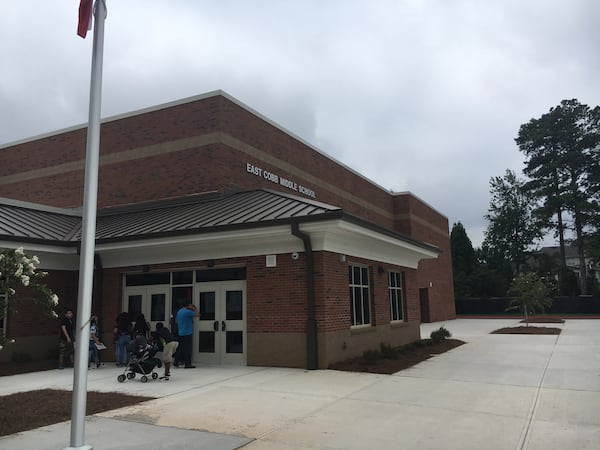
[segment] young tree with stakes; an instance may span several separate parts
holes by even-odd
[[[513,297],[509,304],[508,310],[514,309],[518,309],[524,314],[524,318],[526,322],[526,326],[529,326],[529,316],[534,313],[543,313],[545,309],[551,305],[551,299],[549,298],[550,290],[539,276],[532,272],[519,274],[511,284],[508,291],[509,296]]]

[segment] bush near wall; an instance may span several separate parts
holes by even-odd
[[[455,301],[457,315],[488,315],[501,314],[520,315],[519,311],[507,311],[511,298],[507,297],[493,297],[489,298],[457,298]],[[596,296],[576,296],[572,297],[554,297],[550,308],[544,312],[548,314],[600,314],[600,297]]]

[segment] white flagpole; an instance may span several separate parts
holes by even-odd
[[[93,283],[98,179],[100,132],[101,96],[104,30],[104,22],[106,15],[106,7],[105,0],[96,0],[95,5],[95,12],[89,106],[89,117],[87,137],[85,168],[83,213],[78,292],[78,302],[76,324],[76,349],[72,404],[70,446],[65,449],[91,450],[92,446],[84,445],[84,433],[86,411],[90,324]]]

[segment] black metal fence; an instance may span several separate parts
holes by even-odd
[[[491,298],[468,298],[456,299],[455,303],[456,307],[456,313],[460,315],[480,315],[511,314],[520,315],[521,313],[517,310],[506,311],[511,299],[507,297],[493,297]],[[600,297],[586,296],[577,296],[575,297],[557,297],[553,298],[551,307],[545,310],[545,314],[600,314]]]

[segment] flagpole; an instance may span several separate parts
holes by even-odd
[[[88,131],[87,136],[85,168],[83,214],[79,276],[77,317],[76,321],[76,348],[72,403],[70,446],[65,449],[91,450],[92,446],[84,445],[84,434],[87,398],[87,384],[89,349],[90,323],[92,299],[95,244],[100,132],[101,99],[104,29],[104,22],[106,15],[106,9],[105,0],[97,0],[95,4],[95,12],[90,90]]]

